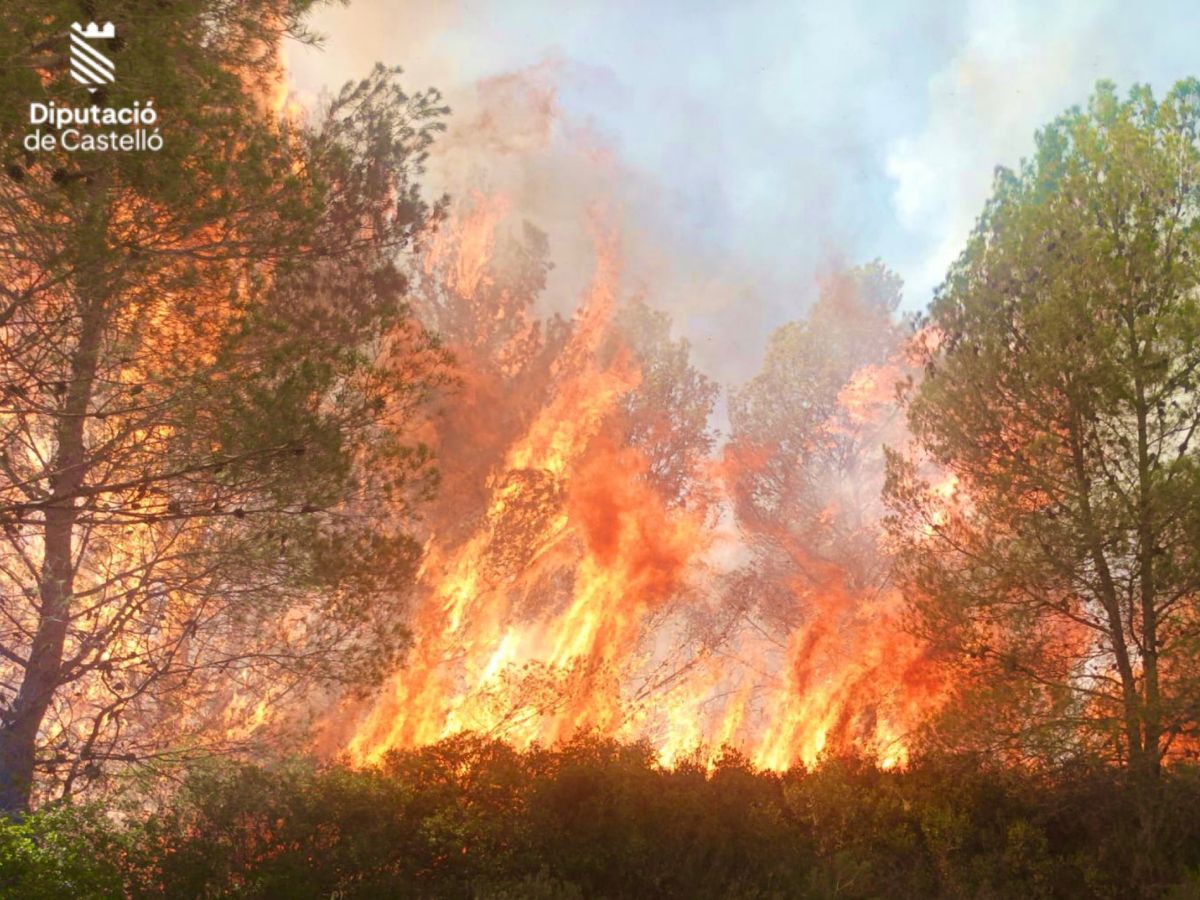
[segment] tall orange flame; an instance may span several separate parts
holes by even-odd
[[[697,640],[689,619],[707,601],[722,540],[736,543],[701,512],[668,504],[647,479],[648,460],[622,442],[615,424],[623,398],[638,388],[641,375],[630,352],[607,353],[620,289],[615,240],[597,227],[595,272],[565,342],[547,370],[544,400],[514,439],[494,450],[496,462],[486,476],[486,507],[464,539],[435,533],[429,539],[412,621],[413,648],[405,664],[368,708],[340,712],[341,743],[358,762],[373,762],[390,748],[426,745],[465,729],[500,736],[520,746],[564,740],[583,730],[651,741],[666,764],[706,747],[736,746],[760,766],[777,769],[815,762],[822,753],[854,749],[875,754],[884,766],[906,761],[905,736],[943,689],[925,667],[922,649],[898,627],[901,598],[891,589],[857,597],[833,566],[822,574],[817,590],[795,588],[812,596],[810,615],[784,639],[744,622],[720,640]],[[475,196],[472,207],[445,227],[428,248],[424,273],[443,272],[444,287],[473,308],[473,321],[492,328],[509,313],[483,308],[499,230],[512,208],[504,197]],[[841,398],[849,428],[878,416],[896,373],[870,366],[848,383]],[[706,476],[720,492],[719,466]]]

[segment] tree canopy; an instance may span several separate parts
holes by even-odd
[[[90,99],[99,106],[154,102],[165,146],[160,153],[19,153],[21,123],[4,120],[7,169],[0,181],[0,605],[0,807],[27,804],[35,771],[46,787],[68,793],[120,763],[138,763],[250,739],[268,706],[311,678],[359,683],[388,671],[405,636],[397,609],[420,552],[409,533],[414,501],[431,488],[436,473],[409,426],[442,378],[443,354],[407,311],[401,256],[440,209],[422,199],[416,178],[443,111],[436,93],[406,94],[383,68],[338,94],[309,120],[279,114],[270,95],[280,40],[300,30],[307,4],[193,2],[176,4],[111,4],[106,10],[121,40],[111,49],[121,77]],[[64,3],[8,20],[3,40],[18,64],[2,88],[5,111],[50,99],[77,106],[89,102],[63,66],[69,24],[87,10]]]
[[[1153,772],[1164,756],[1195,741],[1200,583],[1200,467],[1193,438],[1200,419],[1200,308],[1196,291],[1200,280],[1200,82],[1181,81],[1160,101],[1139,86],[1124,99],[1102,82],[1085,109],[1073,109],[1037,134],[1037,153],[1016,171],[999,170],[992,195],[968,244],[932,303],[923,334],[925,374],[908,407],[909,424],[925,457],[893,456],[888,498],[918,627],[959,669],[962,697],[954,709],[968,739],[1027,758],[1058,759],[1093,750]]]

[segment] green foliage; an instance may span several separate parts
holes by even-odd
[[[974,756],[925,757],[905,771],[883,771],[861,759],[828,759],[814,771],[758,772],[732,752],[710,769],[690,761],[664,770],[646,746],[585,737],[557,748],[518,752],[499,742],[463,735],[421,750],[393,753],[378,768],[359,770],[294,761],[265,768],[221,762],[199,768],[155,813],[127,816],[119,826],[91,810],[66,807],[38,814],[0,829],[5,896],[76,896],[298,898],[619,898],[1113,897],[1187,895],[1200,862],[1200,826],[1192,812],[1200,798],[1200,772],[1186,767],[1168,770],[1157,794],[1151,859],[1135,853],[1139,788],[1116,769],[1083,767],[1038,772],[984,767]]]
[[[1101,84],[1085,110],[1072,109],[1037,135],[1037,153],[1016,172],[1002,170],[972,238],[935,298],[926,323],[925,375],[909,407],[909,424],[925,460],[893,459],[888,490],[904,579],[914,600],[917,626],[960,668],[959,720],[943,736],[1034,757],[1062,759],[1074,753],[1099,751],[1152,771],[1173,745],[1195,738],[1200,629],[1200,530],[1200,458],[1192,438],[1200,422],[1200,83],[1184,80],[1158,102],[1147,88],[1135,87],[1123,101],[1109,84]],[[956,476],[960,494],[948,507],[929,485],[930,469]]]
[[[136,829],[119,830],[95,807],[62,806],[13,820],[0,818],[0,897],[15,900],[49,900],[66,897],[89,900],[121,896],[124,879],[123,864],[129,861],[125,852],[127,843],[137,835]]]

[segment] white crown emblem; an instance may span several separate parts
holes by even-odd
[[[90,21],[85,29],[77,22],[72,24],[70,33],[71,43],[70,63],[72,77],[78,82],[87,86],[90,92],[94,92],[98,86],[114,81],[115,67],[111,60],[87,41],[92,40],[106,40],[115,38],[115,26],[109,21],[102,26]]]

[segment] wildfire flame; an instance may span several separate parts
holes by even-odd
[[[464,537],[444,531],[430,535],[412,618],[413,644],[407,661],[368,707],[342,707],[329,728],[357,763],[375,762],[389,749],[427,745],[466,729],[501,737],[519,746],[558,741],[583,731],[652,742],[665,765],[700,751],[712,758],[725,746],[737,748],[761,767],[776,769],[815,762],[823,753],[855,749],[875,755],[884,767],[905,763],[905,736],[944,689],[925,664],[922,648],[898,626],[901,597],[890,587],[856,594],[836,567],[826,565],[816,588],[795,587],[809,598],[810,614],[787,636],[772,635],[746,620],[719,640],[697,639],[687,623],[695,607],[710,601],[720,543],[738,541],[702,510],[668,504],[647,479],[649,463],[639,451],[623,444],[616,424],[622,400],[639,387],[642,373],[630,352],[607,353],[620,291],[620,269],[614,237],[597,226],[595,273],[575,315],[570,335],[546,370],[541,403],[512,439],[480,429],[478,450],[496,460],[486,471],[483,510]],[[499,232],[513,209],[504,196],[478,196],[429,243],[423,269],[470,310],[475,332],[465,328],[459,340],[482,342],[514,313],[487,307]],[[842,391],[843,428],[877,419],[895,379],[883,366],[861,370]],[[474,405],[504,394],[483,375],[464,371],[465,403]],[[724,489],[718,465],[700,474],[718,495]],[[471,347],[458,346],[460,358],[471,360]]]

